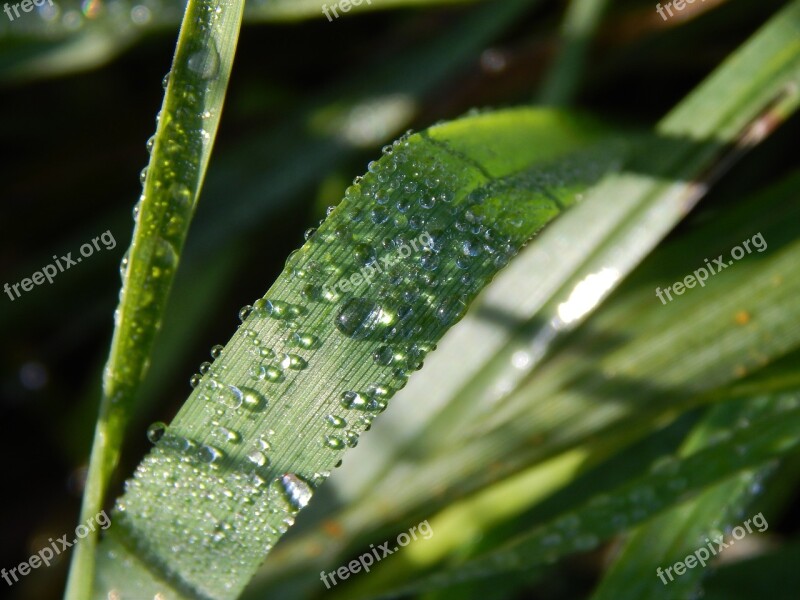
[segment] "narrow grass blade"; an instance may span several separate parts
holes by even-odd
[[[122,439],[135,397],[148,366],[153,343],[160,326],[181,251],[203,181],[218,126],[240,27],[243,3],[237,0],[210,2],[199,0],[188,4],[153,145],[150,163],[143,175],[143,196],[139,203],[132,245],[122,267],[123,283],[110,352],[103,379],[103,392],[81,512],[81,522],[91,520],[101,510],[109,479],[118,459]],[[88,597],[92,586],[96,536],[90,535],[79,542],[74,552],[66,598],[76,600]]]

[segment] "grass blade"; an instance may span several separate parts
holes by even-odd
[[[145,178],[131,248],[123,266],[123,283],[110,354],[103,377],[103,392],[81,512],[81,521],[89,520],[101,510],[109,479],[118,459],[125,427],[137,392],[147,369],[154,340],[158,332],[182,249],[207,167],[218,126],[239,32],[243,3],[237,0],[207,1],[189,1],[181,31]],[[75,549],[66,596],[70,600],[88,598],[92,587],[96,537],[91,535],[81,541]]]

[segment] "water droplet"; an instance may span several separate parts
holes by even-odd
[[[146,145],[146,149],[148,153],[148,154],[152,153],[153,147],[154,149],[155,139],[155,135],[153,135],[147,140]]]
[[[466,312],[467,306],[463,300],[459,299],[450,299],[445,301],[436,310],[436,316],[442,323],[451,324],[461,319]]]
[[[334,320],[338,330],[345,335],[354,339],[361,339],[368,336],[381,324],[387,324],[389,320],[387,313],[377,304],[365,298],[357,297],[346,301]]]
[[[289,310],[290,306],[288,303],[281,301],[274,300],[260,299],[254,303],[253,308],[263,314],[275,319],[282,319],[287,318],[291,315]]]
[[[162,81],[162,86],[165,91],[167,89],[171,73],[172,72],[167,72],[163,78]]]
[[[328,414],[325,418],[328,424],[336,428],[344,428],[347,424],[346,420],[333,414]]]
[[[435,197],[431,196],[424,196],[419,198],[419,202],[420,206],[425,209],[430,209],[434,207],[436,201]]]
[[[467,240],[462,243],[461,247],[462,253],[466,256],[473,257],[478,256],[482,247],[477,243],[471,240]]]
[[[129,259],[130,249],[128,249],[121,260],[120,265],[120,277],[124,280],[128,269],[129,263]]]
[[[336,450],[340,450],[345,448],[345,443],[339,438],[335,436],[329,435],[325,435],[324,440],[324,446],[331,449]]]
[[[294,508],[299,510],[306,506],[310,500],[312,495],[312,491],[310,485],[298,476],[292,473],[287,473],[281,476],[280,481],[287,499]]]
[[[226,406],[233,409],[237,409],[243,404],[243,393],[239,387],[231,385],[222,386],[217,389],[217,400]]]
[[[282,353],[277,357],[280,365],[283,369],[302,370],[307,366],[307,362],[300,356],[293,354]]]
[[[146,435],[148,439],[151,443],[156,444],[164,435],[166,431],[167,427],[163,422],[154,422],[148,427]]]
[[[192,388],[196,388],[198,386],[202,379],[202,375],[198,373],[196,373],[191,376],[189,381],[190,385]]]
[[[377,255],[375,250],[372,246],[362,243],[356,245],[354,249],[354,253],[357,263],[361,266],[367,266],[374,263],[377,259]]]
[[[242,394],[242,405],[248,410],[255,412],[261,412],[267,409],[268,403],[267,399],[259,392],[249,387],[240,387]]]
[[[257,466],[262,467],[266,465],[268,460],[264,453],[257,450],[255,450],[247,454],[247,459],[253,463]]]
[[[295,332],[291,337],[292,344],[298,347],[306,349],[313,349],[319,346],[319,339],[315,336],[311,334],[306,334]]]
[[[221,354],[224,348],[222,345],[215,345],[211,348],[210,353],[211,357],[215,359],[218,358]]]
[[[387,366],[391,364],[394,359],[394,353],[389,346],[381,346],[372,354],[373,361],[377,364],[381,366]]]
[[[265,367],[264,376],[266,380],[273,382],[278,382],[284,380],[284,373],[282,369],[273,365],[269,365]]]
[[[381,400],[374,398],[368,399],[363,395],[353,391],[346,391],[341,394],[340,402],[342,406],[348,409],[355,410],[375,412],[381,412],[385,409],[387,405],[385,400]]]
[[[196,52],[191,55],[188,60],[187,65],[190,70],[204,80],[214,79],[219,74],[219,55],[212,39],[211,45]]]
[[[213,434],[215,438],[224,442],[233,443],[239,443],[241,439],[240,435],[235,431],[222,426],[220,426],[215,429]]]
[[[244,322],[253,311],[253,306],[249,305],[245,305],[240,309],[239,313],[239,318],[241,322]]]
[[[204,445],[199,448],[198,452],[198,456],[201,461],[209,464],[217,462],[222,459],[223,453],[218,449],[210,445]]]

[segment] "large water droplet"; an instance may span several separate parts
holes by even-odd
[[[345,444],[341,439],[336,436],[330,435],[326,435],[323,442],[325,447],[335,450],[340,450],[345,448]]]
[[[209,464],[217,462],[222,459],[223,453],[218,449],[212,446],[208,445],[204,445],[199,448],[198,452],[198,456],[201,461]]]
[[[280,365],[283,369],[302,370],[307,366],[307,362],[301,357],[294,354],[282,353],[277,356]]]
[[[286,473],[280,477],[280,482],[287,499],[294,508],[299,510],[305,507],[311,499],[312,493],[310,485],[298,476],[292,473]]]
[[[372,356],[374,362],[381,366],[388,366],[393,362],[394,358],[394,353],[389,346],[382,346],[375,350]]]
[[[207,80],[213,79],[218,75],[220,63],[219,54],[212,40],[211,45],[196,52],[191,55],[188,60],[187,65],[190,70],[201,78]]]
[[[298,347],[305,349],[312,349],[318,347],[319,341],[317,337],[311,334],[306,334],[298,332],[294,332],[291,337],[292,344]]]
[[[253,412],[260,412],[265,410],[269,404],[267,400],[260,392],[248,387],[240,387],[242,394],[242,405],[247,409]]]
[[[328,424],[336,428],[344,428],[347,424],[346,420],[333,414],[328,414],[325,418]]]
[[[158,442],[164,435],[166,431],[167,427],[163,422],[154,422],[148,427],[147,432],[147,437],[150,442],[154,444]]]
[[[378,326],[389,322],[389,318],[386,312],[377,304],[367,298],[356,297],[346,301],[335,318],[335,323],[338,330],[345,335],[354,339],[360,339],[369,336]]]
[[[264,453],[257,450],[255,450],[247,454],[247,459],[251,462],[257,466],[261,467],[266,465],[268,460]]]

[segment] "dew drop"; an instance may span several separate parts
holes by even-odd
[[[189,58],[187,63],[188,69],[197,75],[202,79],[207,80],[216,78],[219,72],[219,55],[212,40],[211,46],[202,49],[192,54]]]
[[[388,315],[379,305],[365,298],[357,297],[346,301],[335,318],[335,323],[338,330],[345,335],[354,339],[361,339],[367,337],[380,325],[388,323]]]
[[[218,358],[221,354],[224,348],[222,345],[215,345],[211,348],[210,353],[211,357],[215,359]]]
[[[315,336],[311,334],[304,334],[299,332],[295,332],[291,337],[292,345],[305,349],[313,349],[319,346],[319,339]]]
[[[300,356],[293,354],[284,353],[279,355],[278,356],[279,364],[283,369],[302,370],[309,364]]]
[[[381,346],[372,354],[373,361],[377,364],[381,366],[387,366],[391,364],[394,359],[394,353],[389,346]]]
[[[284,319],[290,317],[290,305],[286,302],[274,300],[260,299],[254,303],[253,308],[263,314],[275,319]]]
[[[237,409],[243,404],[243,394],[240,388],[232,385],[228,385],[219,388],[217,392],[217,400],[226,406],[233,409]]]
[[[125,253],[120,263],[120,276],[124,281],[128,268],[129,264],[129,260],[130,248]]]
[[[238,314],[241,322],[243,323],[253,311],[253,306],[249,305],[244,305],[240,310]]]
[[[296,509],[301,509],[305,507],[311,499],[312,493],[310,485],[305,481],[295,474],[291,473],[286,473],[280,477],[280,482],[289,503]]]
[[[148,428],[146,434],[148,439],[151,443],[156,444],[164,435],[166,431],[167,427],[163,422],[153,422]]]
[[[259,392],[249,387],[240,387],[242,394],[242,405],[248,410],[254,412],[261,412],[267,409],[268,403],[267,399]]]
[[[198,456],[201,461],[205,463],[211,464],[217,462],[222,459],[223,453],[218,449],[210,445],[204,445],[199,448],[198,452]]]
[[[326,422],[331,426],[335,428],[344,428],[347,424],[346,420],[338,416],[330,414],[325,417]]]
[[[367,266],[374,263],[377,259],[377,255],[375,250],[372,246],[362,243],[356,245],[354,249],[354,253],[357,263],[361,266]]]
[[[336,450],[340,450],[345,448],[345,443],[339,438],[335,436],[329,435],[324,436],[324,446],[330,449]]]
[[[267,458],[262,451],[255,450],[247,454],[247,459],[251,462],[257,466],[262,467],[267,464]]]
[[[284,379],[284,373],[282,369],[273,365],[269,365],[265,367],[264,374],[264,378],[272,382],[278,382]]]

